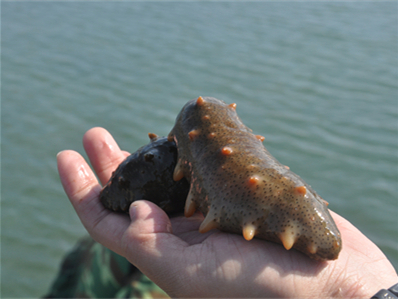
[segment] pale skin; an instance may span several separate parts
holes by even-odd
[[[293,249],[287,251],[281,245],[257,239],[247,241],[241,236],[213,230],[204,234],[197,232],[203,217],[199,212],[188,218],[181,216],[170,219],[159,207],[145,200],[134,202],[130,208],[130,216],[114,213],[104,208],[99,200],[100,185],[106,183],[115,169],[130,153],[121,150],[110,134],[103,128],[93,128],[84,135],[83,141],[84,147],[93,167],[94,172],[81,155],[75,151],[67,150],[60,152],[57,157],[59,174],[66,193],[86,229],[95,240],[124,257],[138,268],[172,297],[248,297],[351,298],[369,298],[381,289],[390,287],[398,281],[398,276],[392,265],[380,249],[348,221],[335,213],[331,213],[341,233],[343,248],[337,260],[324,262],[315,261]]]

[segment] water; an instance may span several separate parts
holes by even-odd
[[[397,226],[398,136],[397,11],[395,2],[361,2],[338,3],[214,2],[116,2],[2,2],[2,160],[1,241],[2,297],[37,297],[44,294],[53,280],[62,257],[85,232],[62,190],[57,173],[55,155],[66,147],[83,153],[81,139],[85,131],[94,126],[102,126],[110,131],[123,149],[133,151],[148,142],[147,133],[168,134],[177,114],[185,102],[200,95],[216,97],[230,103],[236,101],[238,114],[253,131],[266,137],[265,145],[276,158],[302,177],[330,203],[329,207],[349,220],[379,246],[397,268],[398,264]]]

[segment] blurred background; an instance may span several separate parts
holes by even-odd
[[[132,152],[149,141],[147,133],[168,134],[180,109],[188,100],[202,96],[212,96],[230,103],[237,102],[237,112],[246,125],[265,137],[264,145],[277,159],[303,178],[324,198],[330,203],[329,208],[349,220],[381,248],[397,269],[398,265],[398,146],[398,106],[397,9],[396,2],[351,2],[343,3],[321,2],[250,2],[1,2],[2,43],[1,52],[1,160],[2,172],[1,205],[1,267],[2,297],[36,297],[44,295],[55,277],[62,258],[86,232],[81,224],[63,190],[57,173],[56,154],[63,149],[73,149],[85,155],[81,142],[84,132],[95,126],[102,126],[111,132],[121,148]]]

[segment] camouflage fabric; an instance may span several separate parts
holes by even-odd
[[[123,257],[113,252],[95,241],[89,237],[82,238],[71,252],[67,254],[63,261],[57,277],[50,288],[48,294],[42,298],[149,298],[169,298],[167,294],[138,270]]]

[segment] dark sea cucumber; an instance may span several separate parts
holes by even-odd
[[[124,212],[128,212],[130,204],[135,200],[145,199],[155,203],[165,211],[169,216],[183,212],[185,201],[189,188],[189,184],[185,179],[178,182],[173,180],[173,173],[177,159],[177,149],[174,141],[168,141],[166,137],[160,137],[150,133],[150,143],[142,147],[125,159],[113,173],[111,178],[103,188],[100,194],[100,200],[105,207],[114,211]]]
[[[186,201],[184,214],[189,218],[197,209],[204,214],[205,218],[198,230],[203,233],[215,228],[228,232],[242,234],[247,241],[255,237],[283,244],[287,250],[294,248],[317,260],[332,260],[337,258],[342,246],[340,234],[327,208],[327,203],[306,183],[302,179],[276,160],[262,144],[264,137],[252,134],[252,130],[245,126],[237,116],[235,103],[228,105],[218,99],[207,97],[200,97],[187,103],[177,117],[176,122],[168,137],[169,142],[175,140],[178,150],[178,161],[173,174],[175,182],[185,178],[191,183]]]

